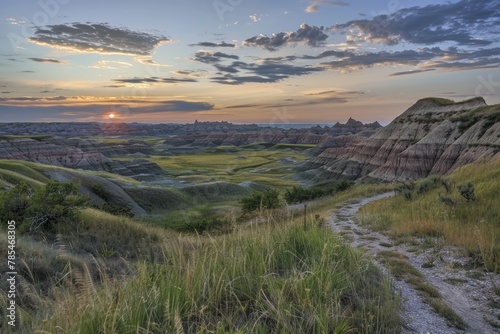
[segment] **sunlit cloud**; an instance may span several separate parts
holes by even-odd
[[[112,61],[100,60],[95,64],[91,66],[89,66],[89,68],[102,69],[109,69],[113,70],[124,69],[132,67],[133,65],[127,62],[117,61]]]
[[[139,56],[151,55],[156,47],[163,43],[170,42],[170,40],[164,36],[141,32],[134,31],[124,28],[113,27],[105,23],[74,23],[70,24],[51,25],[44,27],[38,27],[35,31],[34,36],[28,39],[35,44],[57,48],[69,49],[76,52],[109,54],[121,54]]]
[[[9,22],[9,24],[14,25],[24,25],[26,22],[25,21],[16,19],[11,17],[12,18],[8,18],[5,20]]]
[[[323,0],[313,0],[311,5],[308,6],[305,10],[306,13],[312,13],[319,12],[319,6],[334,6],[338,7],[343,6],[349,6],[349,4],[343,1]]]
[[[433,4],[422,7],[403,8],[389,14],[377,15],[371,19],[353,20],[330,27],[330,31],[337,32],[342,31],[346,33],[358,31],[357,39],[372,43],[391,45],[395,45],[405,42],[417,44],[430,45],[446,42],[454,42],[459,45],[476,46],[491,45],[493,37],[487,35],[497,35],[500,15],[500,3],[496,0],[475,1],[471,0],[462,0],[455,3]]]
[[[397,72],[390,74],[390,76],[398,76],[405,75],[416,74],[426,72],[433,71],[436,69],[432,68],[430,69],[412,70],[407,71]]]
[[[269,37],[265,35],[260,35],[249,38],[244,41],[243,45],[264,48],[270,51],[274,51],[281,47],[288,45],[293,45],[299,43],[304,43],[310,46],[315,47],[324,43],[328,37],[322,28],[314,26],[310,26],[306,24],[302,24],[296,32],[282,32],[276,33]]]

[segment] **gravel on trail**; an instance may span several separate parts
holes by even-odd
[[[460,330],[454,327],[450,327],[445,319],[433,311],[431,307],[424,302],[414,287],[402,280],[391,276],[380,262],[375,261],[382,270],[390,276],[397,293],[401,295],[403,307],[402,316],[404,324],[402,333],[428,333],[432,334],[451,333],[500,333],[500,328],[494,326],[500,323],[500,296],[495,294],[495,286],[500,288],[500,275],[477,270],[464,268],[468,259],[459,248],[447,246],[429,247],[422,245],[415,252],[415,245],[397,244],[387,236],[361,226],[356,218],[357,211],[365,204],[395,195],[391,192],[366,198],[359,201],[346,203],[326,220],[326,224],[353,246],[374,257],[380,252],[389,250],[396,251],[406,256],[409,263],[423,274],[425,281],[439,290],[443,299],[468,325],[467,330]],[[428,262],[432,257],[432,266],[421,265]],[[423,243],[425,240],[414,240]]]

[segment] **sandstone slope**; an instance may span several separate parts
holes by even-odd
[[[461,102],[454,102],[446,99],[428,98],[420,100],[403,113],[387,126],[368,138],[348,147],[340,145],[327,149],[309,163],[303,176],[318,181],[343,178],[353,180],[362,178],[392,181],[399,180],[417,179],[432,174],[446,174],[466,164],[489,159],[500,158],[500,104],[488,106],[481,96]]]

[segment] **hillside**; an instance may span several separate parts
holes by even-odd
[[[447,174],[463,165],[481,160],[496,159],[500,157],[500,105],[488,106],[481,96],[461,102],[434,98],[421,99],[387,126],[368,138],[351,146],[330,147],[303,167],[302,177],[316,181],[345,178],[351,180],[361,179],[366,180],[374,179],[388,181],[397,180],[418,179],[433,174]]]

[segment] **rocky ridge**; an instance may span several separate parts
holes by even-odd
[[[260,127],[254,124],[246,125],[233,124],[226,122],[197,122],[183,125],[178,124],[68,123],[12,123],[0,124],[0,159],[16,159],[72,168],[111,172],[126,176],[138,177],[143,180],[153,175],[160,175],[164,173],[159,166],[144,159],[148,155],[171,155],[187,153],[196,153],[219,145],[240,146],[260,142],[275,144],[283,143],[292,144],[319,144],[320,149],[326,148],[335,136],[348,137],[355,133],[361,136],[368,136],[380,128],[379,123],[364,124],[350,118],[346,124],[338,123],[331,127],[314,127],[307,129],[295,129],[283,130],[278,128]],[[112,159],[125,156],[136,157],[135,161],[120,161]],[[152,136],[164,141],[147,142],[139,139]]]
[[[387,126],[368,138],[353,144],[328,148],[304,167],[303,177],[319,181],[344,178],[349,180],[364,179],[388,180],[386,181],[417,179],[433,174],[446,174],[466,164],[482,160],[500,158],[500,105],[488,106],[482,97],[478,97],[457,103],[449,100],[433,98],[422,99],[417,102]]]

